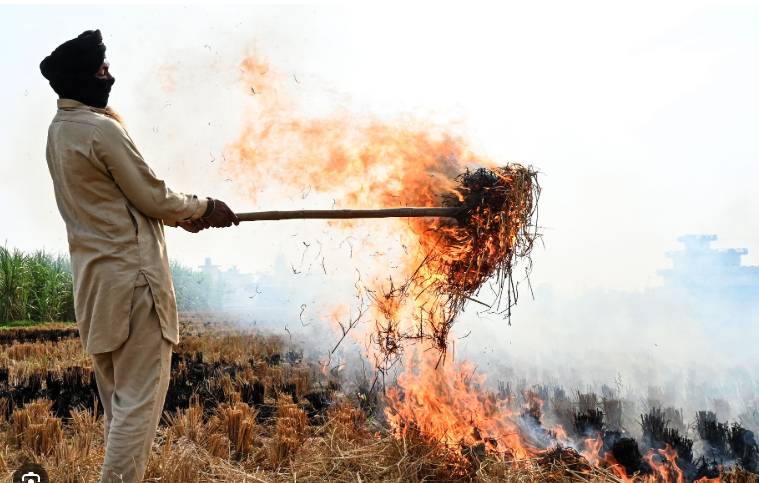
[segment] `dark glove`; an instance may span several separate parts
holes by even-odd
[[[228,227],[232,225],[239,225],[239,220],[237,216],[223,201],[210,198],[208,198],[208,206],[203,216],[199,219],[194,221],[195,226],[201,229],[212,227],[220,228],[221,227]]]
[[[209,223],[205,221],[201,221],[201,218],[196,220],[190,220],[178,222],[177,225],[187,231],[193,233],[197,233],[202,230],[210,227]]]

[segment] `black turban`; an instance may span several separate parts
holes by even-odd
[[[40,63],[40,70],[43,76],[48,79],[53,90],[62,98],[71,98],[89,105],[102,108],[106,107],[110,88],[114,81],[112,77],[108,79],[99,79],[95,77],[105,59],[106,46],[102,43],[102,36],[99,30],[87,30],[77,37],[60,45]]]

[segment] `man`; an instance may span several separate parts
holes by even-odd
[[[58,96],[58,111],[49,128],[46,155],[59,210],[66,224],[73,272],[76,318],[84,348],[91,356],[97,384],[104,410],[106,450],[101,482],[134,482],[142,480],[168,387],[172,345],[178,343],[178,319],[174,292],[165,245],[163,225],[179,226],[192,233],[211,227],[228,227],[239,222],[235,214],[221,201],[173,192],[150,169],[113,111],[108,108],[108,97],[115,80],[110,74],[100,30],[86,32],[60,46],[41,62],[40,70]]]

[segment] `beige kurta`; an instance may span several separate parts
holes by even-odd
[[[199,200],[197,196],[173,192],[150,169],[122,125],[103,110],[91,107],[69,99],[59,99],[57,112],[49,128],[46,156],[54,187],[57,204],[67,228],[74,283],[75,313],[85,350],[91,354],[113,351],[123,344],[129,335],[129,320],[134,290],[140,272],[147,280],[151,290],[163,337],[172,343],[178,343],[178,321],[176,303],[164,238],[163,225],[199,217],[205,208],[205,200]]]

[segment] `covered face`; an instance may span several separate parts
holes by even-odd
[[[102,36],[99,30],[87,30],[77,37],[62,44],[41,62],[40,67],[41,73],[49,82],[54,91],[62,98],[73,99],[94,107],[103,108],[107,106],[109,94],[115,79],[105,70],[105,75],[99,75],[105,62],[105,55],[106,47],[102,41]]]

